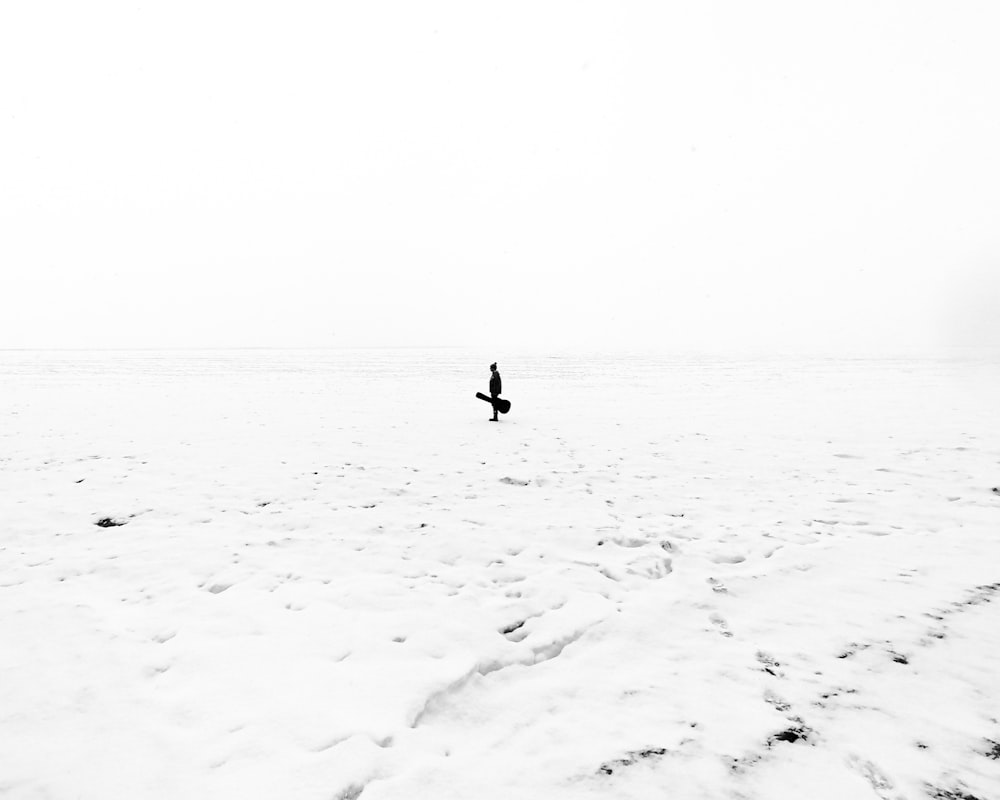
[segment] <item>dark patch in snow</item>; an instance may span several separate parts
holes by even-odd
[[[615,769],[626,767],[636,763],[638,761],[657,757],[661,757],[668,752],[666,748],[649,748],[641,750],[627,752],[625,757],[604,763],[598,768],[598,772],[608,775],[612,775]]]
[[[828,699],[832,697],[836,697],[842,694],[856,694],[857,690],[853,688],[847,688],[849,689],[838,690],[834,690],[830,692],[826,692],[821,694],[821,699]]]
[[[842,653],[837,655],[837,658],[844,659],[855,655],[857,651],[867,649],[871,644],[859,644],[855,642],[851,642],[848,646]]]
[[[987,744],[992,747],[981,753],[992,760],[1000,760],[1000,743],[997,742],[990,739],[986,739]]]
[[[124,520],[107,517],[99,519],[99,520],[93,524],[103,528],[122,526],[128,523]]]
[[[508,477],[504,477],[500,479],[500,482],[505,484],[512,485],[526,486],[530,484],[530,480],[525,480]]]
[[[922,642],[920,643],[925,645],[933,643],[927,637],[934,639],[944,639],[947,635],[947,627],[946,618],[953,614],[962,612],[969,607],[991,603],[995,596],[1000,590],[1000,581],[989,584],[978,585],[967,591],[967,597],[963,600],[952,601],[946,608],[936,609],[936,613],[928,611],[922,615],[943,624],[926,629]]]
[[[776,677],[783,677],[783,673],[778,670],[780,663],[772,656],[759,650],[756,654],[756,658],[762,666],[762,670]]]
[[[928,796],[937,800],[985,800],[985,798],[981,798],[963,791],[959,788],[948,790],[928,785]]]
[[[757,753],[751,753],[741,758],[733,757],[729,757],[732,763],[729,765],[731,771],[738,774],[746,772],[748,769],[761,761],[762,756]]]
[[[813,732],[804,725],[791,727],[774,735],[769,738],[767,743],[769,747],[773,746],[776,742],[786,742],[793,743],[800,740],[808,743],[809,735]]]
[[[975,605],[981,603],[988,603],[993,599],[993,595],[1000,590],[1000,582],[996,582],[992,584],[986,584],[977,586],[975,595],[966,602],[967,605]]]
[[[909,662],[906,656],[901,654],[895,653],[890,651],[893,661],[900,664],[907,665]]]

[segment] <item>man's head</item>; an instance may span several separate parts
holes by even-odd
[[[497,369],[497,365],[495,362],[490,365],[490,370],[492,371],[496,371]]]

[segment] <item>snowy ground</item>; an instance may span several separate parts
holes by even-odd
[[[0,353],[0,797],[7,799],[212,798],[249,800],[599,798],[884,798],[1000,799],[1000,494],[1000,365],[986,361],[750,361],[517,357],[443,350],[382,352]],[[496,358],[513,412],[494,425],[479,399]]]

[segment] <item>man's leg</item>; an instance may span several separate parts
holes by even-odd
[[[493,407],[493,414],[492,421],[498,421],[498,417],[497,402],[498,395],[491,394],[491,403]]]

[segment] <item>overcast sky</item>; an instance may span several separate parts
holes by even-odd
[[[11,0],[0,8],[0,347],[475,345],[582,347],[897,349],[1000,340],[1000,3],[991,2],[473,2],[55,2]]]

